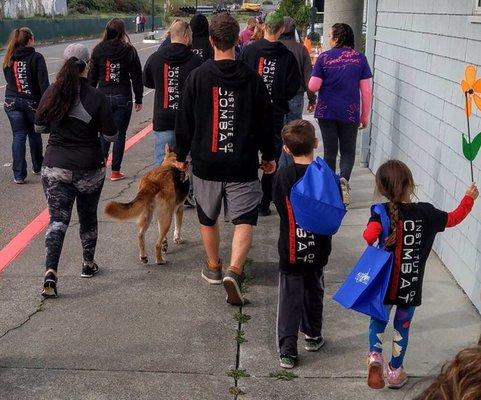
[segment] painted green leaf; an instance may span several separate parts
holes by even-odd
[[[463,151],[464,155],[469,161],[473,161],[476,157],[481,147],[481,133],[480,131],[473,139],[470,144],[466,138],[464,134],[463,137]]]

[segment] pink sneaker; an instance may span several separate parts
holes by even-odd
[[[403,387],[407,382],[408,378],[407,374],[402,366],[396,369],[392,368],[390,363],[388,364],[387,373],[388,387],[392,389],[399,389]]]
[[[368,370],[367,383],[370,388],[375,389],[381,389],[385,387],[385,384],[383,370],[384,363],[382,353],[376,352],[372,352],[368,354],[367,360]]]
[[[118,171],[112,171],[110,180],[113,181],[117,181],[125,179],[125,175],[122,172]]]

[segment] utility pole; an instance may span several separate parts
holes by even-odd
[[[154,32],[155,30],[155,0],[152,0],[151,4],[151,8],[152,22],[151,31]]]
[[[331,26],[337,23],[345,23],[350,25],[354,32],[356,49],[361,51],[362,43],[362,26],[363,22],[364,0],[325,0],[324,14],[323,35],[324,39],[323,44],[324,48],[329,48],[328,37]]]

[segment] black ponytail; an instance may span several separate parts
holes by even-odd
[[[354,34],[352,28],[348,24],[342,23],[337,23],[332,26],[332,34],[331,32],[332,39],[336,40],[336,48],[346,47],[355,48],[355,43]]]
[[[55,82],[52,86],[52,89],[47,92],[46,98],[42,101],[40,106],[37,111],[40,120],[50,123],[54,121],[60,121],[66,116],[70,108],[78,93],[80,84],[80,74],[86,69],[86,62],[75,57],[70,57],[64,64],[58,73]]]

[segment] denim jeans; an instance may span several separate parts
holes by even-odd
[[[304,107],[304,93],[300,94],[298,94],[293,98],[289,101],[289,111],[285,119],[285,123],[287,123],[297,119],[302,119]]]
[[[11,125],[13,137],[12,146],[12,156],[13,162],[12,167],[15,180],[24,180],[27,176],[27,165],[25,157],[26,153],[26,141],[28,136],[32,164],[32,168],[35,173],[40,172],[43,160],[43,151],[41,135],[35,132],[34,127],[34,117],[37,105],[36,101],[13,97],[6,97],[4,107],[6,113]]]
[[[125,148],[126,135],[132,112],[132,98],[129,96],[118,94],[120,95],[108,95],[106,96],[112,110],[113,116],[118,132],[118,140],[113,144],[112,159],[112,171],[120,171]],[[106,141],[102,136],[101,138],[102,150],[105,158],[107,159],[110,148],[110,142]]]
[[[167,130],[165,131],[154,131],[155,139],[154,161],[157,166],[163,162],[165,155],[165,147],[168,143],[174,149],[176,144],[174,130]]]

